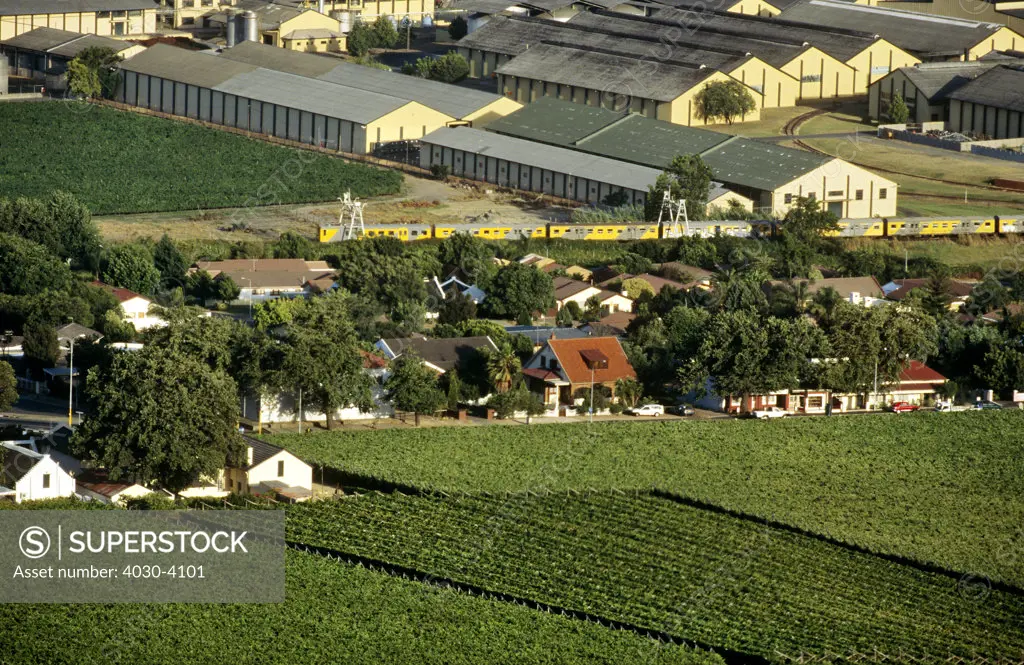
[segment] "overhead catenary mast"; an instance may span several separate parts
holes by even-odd
[[[681,236],[679,222],[681,217],[685,226],[685,235],[690,236],[690,230],[685,198],[673,199],[670,190],[667,189],[664,191],[658,219],[659,228],[663,229],[668,226],[669,233],[663,233],[663,237],[669,237],[676,238]]]
[[[365,235],[365,229],[363,215],[364,203],[352,198],[350,192],[346,192],[340,200],[342,204],[339,214],[338,225],[343,229],[342,240],[350,240],[359,238]],[[347,218],[348,224],[347,228],[344,226]]]

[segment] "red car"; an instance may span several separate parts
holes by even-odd
[[[892,404],[891,409],[895,413],[900,413],[913,412],[919,410],[920,407],[918,405],[912,404],[905,402],[896,402]]]

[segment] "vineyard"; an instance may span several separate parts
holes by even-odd
[[[359,198],[396,193],[402,185],[402,175],[396,171],[377,169],[310,152],[294,150],[203,127],[81,104],[29,103],[0,105],[0,192],[5,197],[46,197],[54,188],[75,192],[95,214],[190,210],[308,202],[335,201],[346,189]]]
[[[509,662],[509,654],[518,654],[517,662],[580,664],[641,662],[652,665],[714,665],[722,661],[717,656],[680,647],[664,645],[620,631],[422,585],[295,552],[287,554],[287,601],[282,605],[0,605],[4,629],[0,634],[0,660],[7,665],[94,663],[98,664],[203,665],[213,662],[292,665],[303,663],[446,665]]]
[[[1003,592],[962,587],[956,578],[924,572],[803,536],[658,498],[607,493],[581,495],[570,493],[509,498],[373,495],[303,505],[288,509],[288,538],[408,567],[438,576],[662,631],[681,638],[775,660],[801,652],[817,656],[878,650],[936,662],[953,656],[1017,662],[1024,654],[1024,597]]]
[[[448,491],[506,491],[588,489],[660,489],[732,510],[781,522],[876,552],[902,556],[956,570],[971,571],[1024,587],[1024,557],[1012,555],[1024,549],[1024,464],[1019,433],[1024,415],[1012,412],[898,416],[802,418],[785,421],[656,422],[415,429],[273,437],[273,442],[288,448],[304,459],[342,471],[348,484],[395,483]]]

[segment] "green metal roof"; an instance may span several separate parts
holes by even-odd
[[[596,132],[577,142],[577,148],[627,161],[663,168],[675,157],[682,154],[699,154],[730,139],[726,134],[669,123],[634,114],[624,118],[620,122]]]
[[[542,97],[509,115],[489,122],[486,128],[489,131],[559,146],[568,146],[625,117],[623,113],[610,110],[573,103],[551,97]]]
[[[515,112],[488,124],[487,130],[551,145],[555,145],[662,170],[678,155],[699,154],[712,169],[715,180],[729,186],[741,186],[761,190],[772,191],[830,161],[831,157],[761,141],[671,123],[634,114],[624,114],[547,97],[543,97]]]

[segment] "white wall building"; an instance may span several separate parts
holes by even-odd
[[[29,448],[16,442],[3,442],[0,446],[3,464],[0,470],[0,497],[7,497],[18,503],[28,500],[38,500],[74,496],[76,488],[76,480],[52,458],[48,455],[35,452]]]

